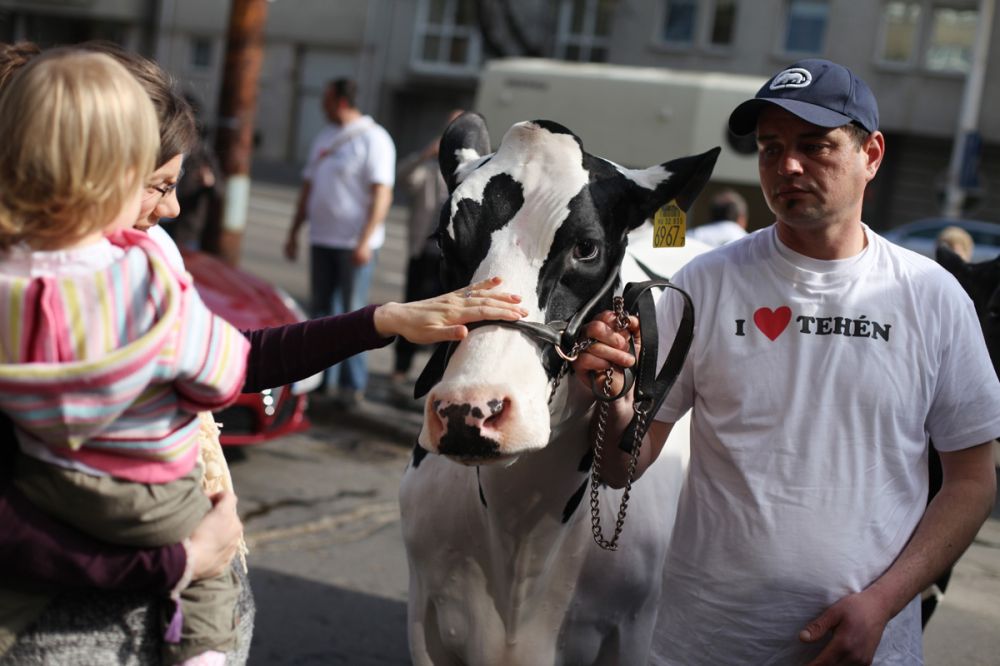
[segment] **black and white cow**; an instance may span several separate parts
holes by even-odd
[[[563,366],[557,354],[518,330],[490,325],[475,329],[457,346],[442,376],[426,399],[423,431],[401,486],[402,523],[410,569],[408,621],[411,655],[415,664],[648,664],[661,590],[662,570],[686,453],[686,428],[678,428],[677,455],[663,455],[634,488],[619,551],[602,551],[594,542],[585,494],[590,462],[589,416],[593,399],[575,378],[556,379]],[[636,171],[585,153],[579,138],[550,121],[523,122],[511,127],[493,155],[483,120],[469,113],[448,126],[440,148],[442,170],[451,191],[438,230],[447,280],[456,286],[497,274],[504,279],[504,289],[521,294],[531,321],[568,321],[620,268],[628,233],[671,199],[686,209],[709,178],[719,150]],[[602,488],[599,506],[606,530],[612,528],[621,493]],[[608,309],[610,295],[597,308]]]

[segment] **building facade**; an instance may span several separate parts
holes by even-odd
[[[866,202],[865,219],[876,229],[888,228],[939,211],[980,14],[980,0],[576,0],[275,0],[269,4],[264,68],[258,100],[255,163],[285,166],[291,176],[302,162],[308,142],[323,123],[319,102],[324,83],[340,74],[358,77],[362,105],[392,132],[401,155],[421,147],[440,130],[449,110],[473,107],[480,72],[489,59],[516,56],[764,77],[801,57],[823,57],[849,65],[877,94],[888,147],[886,160]],[[0,0],[0,40],[32,39],[46,45],[99,38],[112,40],[154,57],[175,74],[204,107],[209,126],[214,118],[224,55],[228,2],[221,0]],[[974,158],[967,162],[965,183],[971,189],[966,215],[1000,222],[1000,114],[988,112],[1000,103],[1000,48],[987,51]]]

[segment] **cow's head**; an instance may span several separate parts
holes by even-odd
[[[515,124],[506,134],[496,152],[488,155],[490,143],[484,120],[476,114],[465,114],[450,124],[441,141],[440,162],[451,196],[443,208],[437,233],[443,256],[443,278],[450,289],[498,274],[504,280],[503,289],[520,294],[531,321],[548,322],[569,320],[616,275],[626,247],[626,234],[671,200],[686,210],[708,180],[719,149],[639,170],[627,169],[584,152],[580,139],[559,124],[542,120]],[[441,379],[428,394],[419,444],[426,449],[471,464],[503,460],[545,446],[550,438],[550,399],[554,380],[564,365],[551,346],[543,345],[516,329],[485,325],[471,332],[454,350]],[[608,309],[612,295],[610,291],[591,310]]]
[[[1000,377],[1000,256],[988,261],[973,264],[965,262],[962,258],[948,248],[941,246],[936,250],[936,259],[943,267],[955,276],[971,298],[979,316],[988,349],[996,371]]]

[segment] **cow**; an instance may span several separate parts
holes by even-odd
[[[414,664],[648,664],[660,596],[663,565],[683,470],[686,428],[678,428],[678,455],[663,455],[633,488],[618,551],[604,551],[595,544],[586,493],[591,465],[589,423],[594,398],[582,382],[562,374],[568,369],[558,351],[515,329],[488,324],[475,329],[453,349],[442,375],[426,397],[422,430],[400,488],[402,527],[409,565],[408,635]],[[627,234],[672,200],[685,211],[710,177],[719,149],[643,169],[628,169],[585,152],[579,138],[555,122],[539,120],[514,124],[493,154],[484,119],[468,113],[453,122],[442,137],[439,160],[451,195],[443,208],[437,232],[446,284],[455,286],[499,274],[508,290],[521,294],[530,321],[567,321],[616,276],[624,257]],[[606,529],[611,530],[622,493],[602,487],[596,501]],[[609,309],[612,293],[606,293],[592,310]]]

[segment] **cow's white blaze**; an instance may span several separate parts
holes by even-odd
[[[550,251],[557,231],[569,213],[569,203],[589,182],[580,147],[572,135],[553,133],[529,121],[512,126],[490,161],[464,177],[452,196],[451,219],[444,232],[455,234],[454,219],[462,199],[481,203],[490,178],[504,173],[522,186],[524,203],[509,222],[491,235],[488,253],[473,274],[472,282],[501,275],[504,289],[521,295],[530,321],[546,321],[538,300],[539,273]],[[480,429],[481,437],[496,442],[501,454],[512,455],[540,448],[549,440],[550,424],[548,401],[551,385],[542,365],[539,345],[513,330],[493,326],[476,329],[457,348],[443,376],[426,401],[424,426],[418,442],[427,449],[435,452],[449,425],[438,417],[435,411],[453,405],[479,406],[479,414],[488,414],[490,401],[500,401],[503,407],[497,418],[488,422],[467,414],[465,424]]]

